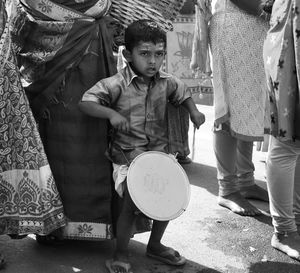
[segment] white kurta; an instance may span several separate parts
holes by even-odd
[[[244,140],[263,140],[264,129],[269,127],[268,95],[265,75],[263,63],[263,44],[268,28],[267,22],[260,18],[248,14],[242,11],[228,0],[217,0],[214,9],[214,13],[210,22],[210,42],[213,59],[213,83],[214,91],[215,123],[217,126],[225,122],[229,124],[231,132],[233,135]]]

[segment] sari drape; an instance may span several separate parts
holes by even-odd
[[[19,234],[19,235],[32,233],[43,235],[47,234],[65,225],[65,219],[61,200],[56,186],[53,177],[36,124],[31,111],[28,100],[22,87],[18,68],[16,64],[16,59],[9,28],[10,24],[7,17],[5,1],[1,1],[0,6],[0,234]]]
[[[58,189],[61,196],[68,224],[64,227],[63,234],[64,238],[92,240],[112,239],[112,208],[111,165],[105,154],[108,140],[107,121],[90,117],[80,112],[78,103],[84,92],[101,79],[116,73],[116,66],[113,56],[108,18],[104,17],[110,5],[110,1],[86,1],[64,0],[49,1],[45,0],[21,0],[19,17],[15,19],[14,37],[18,48],[22,75],[26,81],[26,90],[34,113],[39,123],[39,129]]]

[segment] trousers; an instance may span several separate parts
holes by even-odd
[[[300,226],[300,147],[289,145],[280,141],[271,135],[267,163],[267,183],[270,202],[270,211],[275,232],[283,233],[297,231],[297,225]]]
[[[217,175],[219,187],[219,196],[225,196],[238,191],[243,187],[254,185],[254,172],[255,168],[252,161],[253,145],[253,141],[244,141],[240,139],[234,137],[226,130],[219,130],[214,132],[214,150],[216,158],[217,171]]]

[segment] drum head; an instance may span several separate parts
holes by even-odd
[[[187,208],[190,198],[190,186],[188,178],[184,170],[173,156],[160,152],[152,151],[145,152],[135,158],[129,167],[127,178],[127,183],[130,196],[138,209],[151,219],[165,221],[174,219],[181,215]]]

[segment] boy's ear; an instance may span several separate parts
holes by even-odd
[[[132,56],[130,51],[126,49],[123,49],[122,53],[124,57],[127,61],[127,62],[131,62],[132,60]]]

